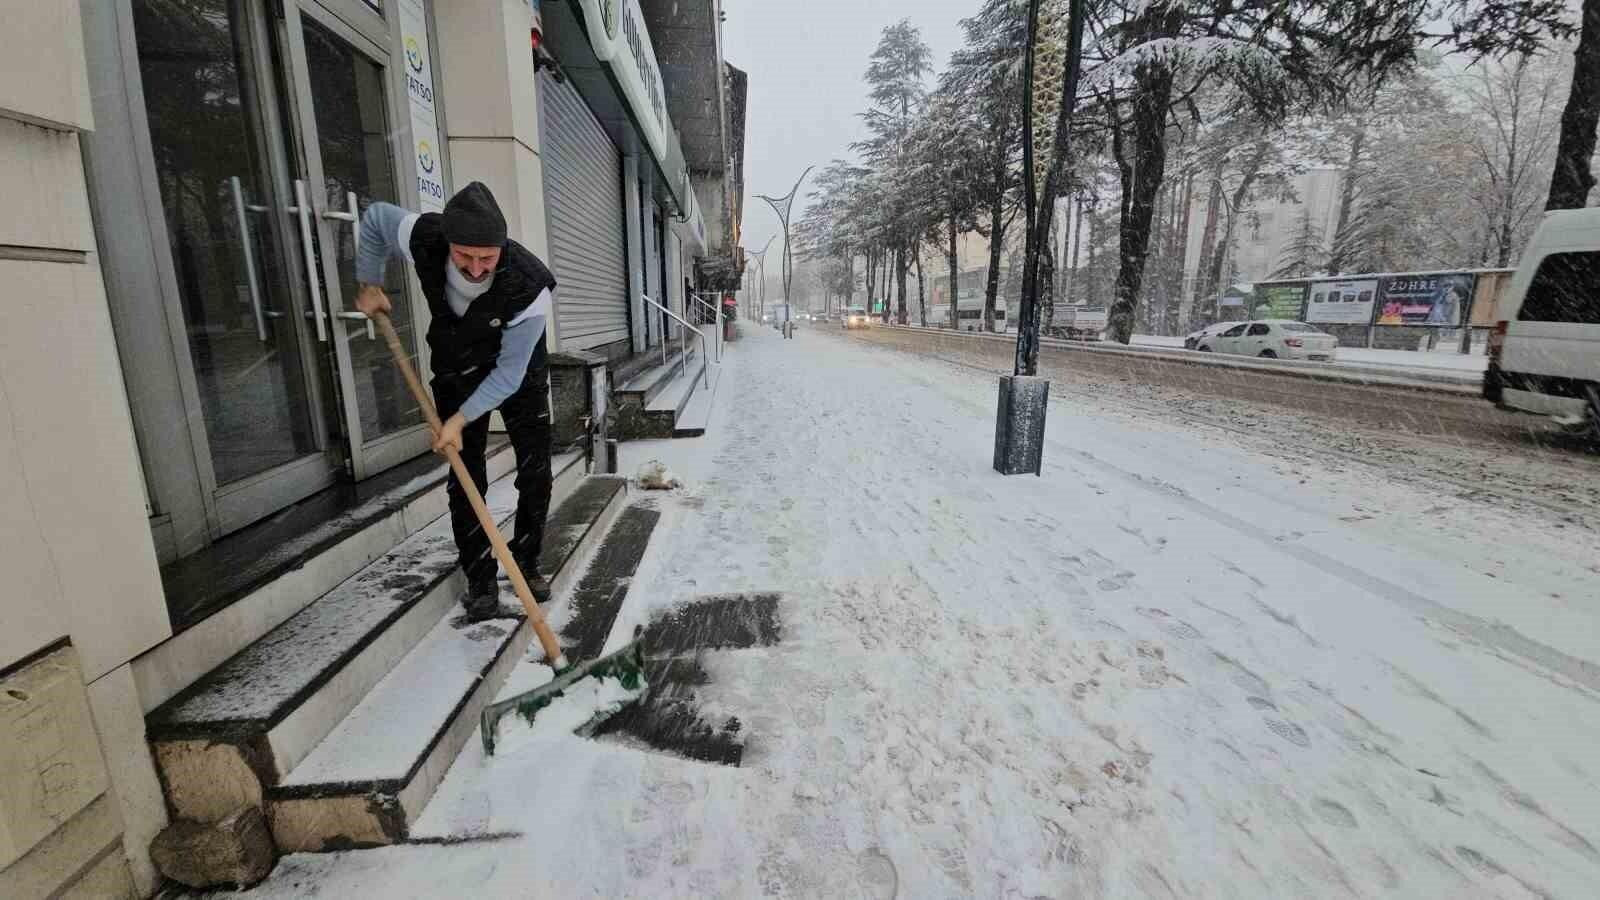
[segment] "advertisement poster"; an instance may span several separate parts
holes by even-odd
[[[1465,273],[1434,275],[1406,275],[1386,277],[1380,280],[1378,325],[1453,327],[1458,326],[1467,307],[1474,287],[1474,275]]]
[[[1375,279],[1360,280],[1317,282],[1312,283],[1305,321],[1311,323],[1347,324],[1366,325],[1371,323],[1379,282]]]
[[[1255,291],[1255,305],[1253,317],[1263,319],[1301,320],[1303,310],[1307,286],[1304,282],[1280,284],[1257,284]]]

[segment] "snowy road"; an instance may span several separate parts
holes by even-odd
[[[628,465],[657,455],[685,480],[686,489],[658,499],[664,518],[623,610],[632,619],[703,593],[781,590],[784,639],[775,647],[714,654],[703,704],[744,721],[751,740],[741,770],[704,765],[620,745],[558,735],[489,762],[464,756],[423,819],[443,839],[510,833],[501,840],[286,858],[262,891],[284,895],[978,897],[1592,896],[1600,874],[1600,558],[1591,488],[1568,485],[1568,502],[1517,502],[1512,485],[1558,480],[1556,463],[1500,466],[1478,494],[1458,489],[1474,448],[1359,462],[1375,439],[1302,423],[1282,440],[1163,414],[1160,396],[1129,405],[1067,387],[1053,398],[1043,477],[1000,478],[990,470],[995,384],[991,374],[818,331],[782,342],[768,329],[751,329],[730,351],[709,434],[702,440],[623,446]]]

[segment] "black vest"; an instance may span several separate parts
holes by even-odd
[[[417,275],[431,312],[431,322],[426,338],[431,351],[431,366],[434,374],[460,374],[477,367],[485,376],[494,367],[501,345],[502,333],[507,324],[533,304],[544,289],[555,289],[556,280],[542,261],[515,241],[507,240],[489,289],[470,303],[464,316],[456,317],[445,295],[447,266],[451,265],[449,246],[442,233],[442,216],[426,212],[417,219],[411,234],[410,249]],[[540,337],[529,364],[530,372],[544,369],[547,361],[546,335]]]

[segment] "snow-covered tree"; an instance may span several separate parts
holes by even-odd
[[[940,90],[964,105],[976,126],[974,132],[982,167],[973,184],[977,231],[989,240],[989,254],[984,297],[983,330],[994,331],[994,314],[1007,232],[1020,209],[1021,119],[1023,64],[1027,36],[1026,3],[1019,0],[985,0],[976,14],[960,21],[965,43],[952,57],[940,81]]]
[[[912,245],[921,233],[916,220],[919,200],[915,191],[907,190],[906,152],[913,125],[920,115],[927,96],[925,78],[931,71],[931,52],[917,28],[906,19],[885,28],[865,73],[871,105],[862,115],[871,136],[853,146],[873,168],[882,188],[884,207],[883,232],[885,257],[891,261],[897,289],[897,320],[906,324],[906,276]],[[885,302],[884,319],[888,321],[889,305]]]
[[[1305,278],[1326,271],[1327,247],[1322,234],[1313,224],[1308,210],[1302,208],[1296,219],[1294,235],[1283,247],[1276,261],[1276,267],[1269,277],[1276,279]]]
[[[1571,57],[1561,50],[1536,55],[1526,54],[1480,60],[1456,80],[1455,89],[1476,126],[1466,135],[1478,181],[1470,193],[1481,211],[1485,253],[1479,262],[1500,267],[1508,266],[1529,236],[1548,197],[1547,187],[1553,170],[1560,127],[1560,113],[1571,78]]]

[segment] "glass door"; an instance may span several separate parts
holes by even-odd
[[[251,0],[136,0],[131,7],[142,93],[176,288],[164,311],[174,334],[192,447],[212,537],[236,529],[333,483],[343,454],[336,451],[322,404],[329,374],[311,330],[310,312],[287,211],[294,204],[282,175],[283,143],[272,81],[267,34]]]
[[[354,309],[358,216],[374,200],[401,204],[394,149],[410,143],[387,50],[318,2],[283,3],[283,15],[277,24],[286,62],[284,93],[290,100],[297,138],[294,189],[304,245],[315,247],[307,256],[314,271],[307,283],[314,302],[321,299],[321,319],[315,324],[332,349],[337,384],[336,399],[354,477],[361,479],[428,450],[428,432],[384,341],[364,315]],[[394,304],[391,319],[415,366],[417,362],[417,330],[405,267],[391,263],[385,288]],[[335,6],[347,18],[351,11]]]

